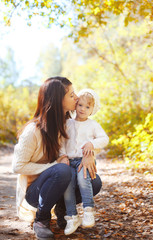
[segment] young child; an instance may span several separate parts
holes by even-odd
[[[68,119],[66,123],[66,131],[69,138],[67,139],[62,139],[62,142],[60,151],[60,155],[66,154],[69,160],[69,164],[71,168],[72,178],[70,183],[64,194],[64,199],[66,207],[66,213],[65,220],[68,222],[64,231],[65,235],[70,235],[82,224],[83,227],[93,227],[95,223],[94,214],[94,204],[91,179],[88,170],[87,173],[87,178],[84,178],[83,167],[78,173],[78,168],[82,160],[82,157],[92,152],[96,149],[101,149],[105,147],[108,143],[109,139],[105,132],[98,123],[94,120],[89,119],[88,117],[95,114],[99,110],[100,106],[98,95],[91,89],[82,89],[78,94],[79,99],[76,108],[76,115],[75,119]],[[75,193],[75,187],[78,183],[82,199],[84,212],[82,222],[77,213]]]

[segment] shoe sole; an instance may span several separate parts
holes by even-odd
[[[41,238],[37,237],[38,240],[53,240],[54,239],[54,235],[53,237],[47,238]]]
[[[83,225],[82,223],[82,227],[85,228],[90,228],[96,225],[94,224],[96,223],[89,225]]]
[[[45,237],[41,237],[37,236],[36,232],[35,231],[33,227],[33,230],[37,239],[40,240],[53,240],[54,238],[54,234],[52,232],[52,236],[44,238]]]
[[[68,233],[66,233],[64,232],[65,235],[70,235],[75,232],[80,225],[81,225],[81,220],[80,222],[73,231],[72,231]]]
[[[38,240],[53,240],[54,239],[54,235],[46,238],[42,237],[38,237],[35,233],[35,235]]]

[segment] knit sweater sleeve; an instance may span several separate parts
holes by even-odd
[[[13,172],[25,175],[35,175],[39,174],[48,168],[56,164],[57,162],[55,161],[52,163],[43,164],[35,162],[32,162],[31,159],[33,156],[36,150],[37,144],[37,140],[34,126],[29,124],[24,130],[19,139],[19,141],[16,145],[14,149],[14,155],[12,165]]]
[[[66,147],[65,149],[66,139],[63,137],[61,137],[60,145],[59,156],[66,155]]]
[[[101,149],[107,146],[109,142],[109,138],[103,129],[100,125],[100,124],[95,121],[94,122],[94,139],[90,141],[93,145],[95,149]]]

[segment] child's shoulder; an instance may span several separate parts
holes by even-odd
[[[66,120],[66,123],[71,123],[75,121],[75,119],[70,118]]]
[[[96,120],[92,119],[88,119],[88,125],[90,125],[92,127],[98,129],[96,128],[101,128],[101,126]]]
[[[93,124],[98,124],[96,120],[88,118],[88,123]]]
[[[71,119],[67,119],[66,122],[66,126],[70,126],[74,124],[75,120],[70,118]]]

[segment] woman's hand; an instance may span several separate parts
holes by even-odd
[[[69,165],[69,160],[67,156],[68,155],[63,155],[56,160],[58,163],[64,163],[68,165]]]
[[[82,148],[83,154],[84,157],[88,155],[88,154],[91,155],[89,154],[94,155],[94,147],[92,143],[91,142],[87,142]]]
[[[81,164],[79,165],[78,172],[80,171],[83,166],[84,178],[88,177],[87,176],[87,171],[88,169],[91,179],[92,179],[96,178],[96,174],[97,170],[96,168],[94,156],[91,154],[86,155],[88,156],[83,156]]]

